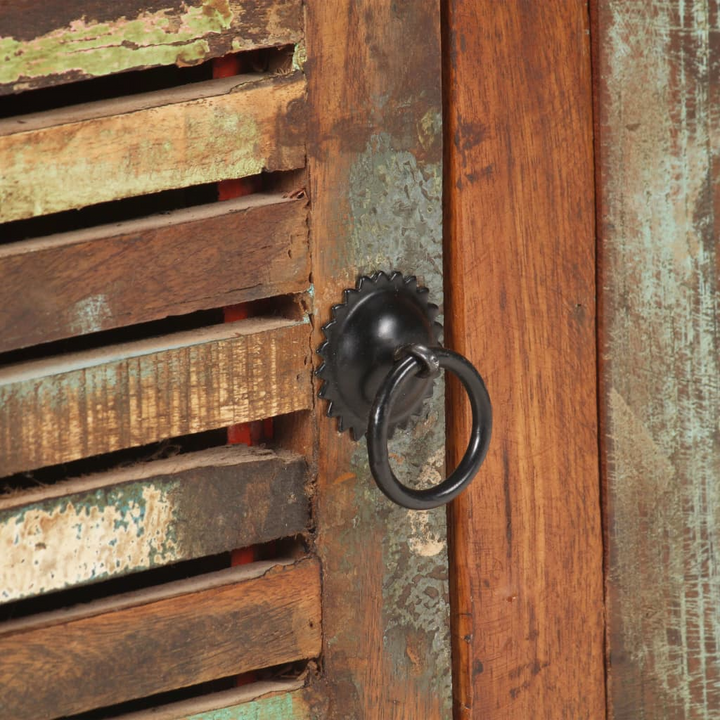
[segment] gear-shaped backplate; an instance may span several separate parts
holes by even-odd
[[[354,439],[359,440],[366,432],[369,414],[377,391],[398,357],[398,351],[410,344],[439,346],[442,326],[435,321],[439,311],[437,306],[428,301],[428,289],[418,285],[415,276],[404,277],[396,271],[388,275],[382,272],[360,277],[355,288],[344,290],[344,303],[332,307],[332,319],[322,327],[326,339],[317,351],[325,359],[316,374],[324,381],[318,395],[328,401],[327,416],[338,418],[338,431],[350,430]],[[432,394],[432,379],[416,377],[405,384],[402,395],[395,403],[390,421],[391,427],[405,427],[411,417],[419,413],[424,400]]]

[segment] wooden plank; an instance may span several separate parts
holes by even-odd
[[[316,313],[315,342],[321,343],[320,325],[328,320],[331,306],[342,300],[342,289],[354,285],[358,273],[395,269],[420,276],[431,289],[433,302],[442,303],[442,130],[440,84],[439,1],[391,3],[381,0],[336,0],[308,3],[306,27],[309,121],[308,158],[312,201],[311,234]],[[318,695],[329,702],[324,719],[379,718],[390,720],[449,718],[451,686],[445,509],[416,513],[395,506],[378,491],[369,472],[365,442],[356,444],[337,433],[335,421],[325,418],[326,404],[318,401],[315,414],[318,431],[317,541],[324,571],[323,598],[325,641],[323,660],[326,682],[317,686]],[[399,434],[391,450],[409,482],[421,477],[440,481],[444,456],[443,400],[441,391],[426,409],[426,414],[413,430]]]
[[[42,4],[27,0],[3,4],[0,11],[0,94],[60,84],[125,71],[172,64],[182,66],[193,65],[232,52],[297,43],[302,37],[302,3],[298,0],[221,0],[166,0],[149,4],[141,0],[122,0],[110,4],[83,0],[51,0]]]
[[[718,246],[720,207],[720,9],[717,2],[624,2],[609,0],[597,4],[598,131],[597,138],[600,236],[602,412],[607,523],[608,717],[614,720],[715,718],[720,708],[720,572],[716,554],[720,541],[720,438],[718,419],[720,402],[720,254]]]
[[[148,710],[121,716],[118,720],[318,720],[323,716],[313,699],[309,690],[302,687],[305,682],[301,679],[252,683],[240,688]]]
[[[317,656],[321,648],[319,563],[312,558],[296,562],[260,563],[239,567],[145,591],[5,624],[0,631],[0,674],[4,679],[0,713],[16,720],[49,720],[247,671]]]
[[[15,600],[231,550],[300,533],[307,529],[310,505],[303,489],[308,476],[305,460],[295,455],[235,446],[198,452],[91,476],[0,499],[0,603]]]
[[[278,196],[257,195],[246,198],[174,212],[161,216],[0,246],[0,351],[192,312],[307,289],[310,283],[306,202],[285,200]]]
[[[260,318],[189,332],[13,366],[0,369],[0,476],[194,433],[307,408],[311,406],[309,326],[306,322]]]
[[[0,205],[4,222],[165,190],[253,175],[265,171],[298,169],[305,165],[305,81],[301,73],[268,77],[240,76],[189,85],[166,91],[134,96],[0,121]]]
[[[491,0],[451,0],[447,5],[446,106],[447,344],[466,355],[485,376],[495,409],[493,440],[483,470],[450,510],[456,718],[511,719],[604,718],[602,543],[598,469],[595,339],[595,288],[591,81],[587,7],[576,0],[498,3]],[[471,420],[461,389],[450,385],[448,462],[454,466],[464,451]]]

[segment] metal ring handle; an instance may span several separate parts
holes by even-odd
[[[424,510],[440,506],[453,500],[471,481],[484,461],[490,441],[492,426],[492,406],[483,379],[475,368],[466,358],[452,351],[438,347],[429,348],[419,345],[406,348],[406,356],[391,369],[377,393],[370,413],[367,434],[370,469],[379,488],[386,496],[401,506],[416,510]],[[460,463],[451,475],[440,484],[429,489],[417,490],[403,485],[394,474],[390,466],[387,447],[391,410],[396,401],[402,398],[402,387],[407,380],[428,371],[428,363],[455,374],[461,381],[469,397],[472,412],[472,429],[468,447]],[[427,360],[429,355],[434,356],[436,362]]]

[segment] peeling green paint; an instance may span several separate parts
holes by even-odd
[[[183,716],[183,720],[320,720],[319,716],[312,712],[301,692],[264,698],[241,704],[221,709],[202,712]]]
[[[305,64],[307,60],[307,49],[304,42],[299,42],[294,49],[292,61],[292,69],[295,71],[304,71]]]
[[[299,3],[283,3],[281,8],[273,8],[271,3],[251,8],[236,0],[203,0],[193,3],[168,1],[169,7],[152,11],[143,11],[134,16],[120,16],[111,21],[97,22],[84,16],[69,20],[67,24],[33,39],[17,39],[10,35],[0,36],[0,85],[14,84],[15,91],[34,86],[43,78],[66,76],[70,79],[100,76],[136,68],[175,64],[192,65],[211,57],[260,46],[294,43],[300,35]]]

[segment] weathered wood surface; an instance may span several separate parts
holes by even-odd
[[[48,720],[247,671],[318,656],[321,646],[319,563],[312,558],[296,562],[260,563],[243,566],[145,591],[8,623],[0,628],[0,675],[3,679],[3,690],[0,696],[0,716],[17,720]]]
[[[241,688],[149,710],[122,716],[119,720],[320,720],[324,717],[319,706],[312,700],[310,690],[303,688],[303,679],[252,683]]]
[[[269,195],[258,195],[180,211],[162,216],[0,246],[0,352],[44,342],[275,295],[304,291],[310,284],[306,203]]]
[[[614,720],[683,720],[717,717],[720,712],[720,567],[716,553],[720,542],[720,263],[718,213],[720,209],[720,9],[717,2],[625,2],[610,0],[597,4],[599,209],[601,261],[601,364],[607,542],[608,684],[609,717]]]
[[[88,477],[0,499],[0,602],[15,600],[239,548],[301,533],[309,524],[309,504],[304,488],[308,476],[305,460],[293,454],[254,450],[238,446],[199,452]]]
[[[0,369],[0,476],[180,436],[311,407],[309,323],[288,320],[260,318],[18,365]]]
[[[495,409],[493,439],[485,464],[469,489],[452,505],[450,517],[456,719],[557,719],[604,718],[602,545],[598,464],[595,341],[595,284],[591,82],[587,6],[577,0],[497,3],[491,0],[451,0],[447,6],[446,102],[447,272],[446,276],[448,345],[467,356],[484,374]],[[461,389],[451,384],[447,461],[454,466],[465,450],[471,419]]]
[[[41,3],[30,0],[15,1],[0,6],[0,94],[53,85],[129,70],[174,64],[181,66],[192,65],[233,52],[295,43],[302,38],[302,4],[300,0],[173,0],[149,3],[139,0],[123,0],[111,3],[83,0],[51,0]]]
[[[188,85],[174,89],[84,105],[0,121],[0,219],[4,222],[67,210],[138,195],[257,174],[263,171],[290,170],[305,166],[305,80],[300,73],[267,77],[246,75]]]
[[[342,300],[342,289],[354,285],[358,273],[395,269],[419,275],[431,289],[433,302],[442,302],[442,156],[439,15],[439,2],[390,3],[383,0],[338,0],[307,3],[307,63],[309,115],[308,162],[311,177],[313,272],[317,316],[315,342],[321,342],[320,325],[328,320],[330,307]],[[317,547],[323,563],[324,682],[316,691],[330,703],[324,719],[370,718],[432,720],[451,717],[451,689],[445,510],[417,513],[394,506],[376,489],[368,469],[365,441],[355,445],[325,417],[326,404],[318,401],[315,414],[318,438]],[[443,474],[444,439],[443,404],[441,394],[427,407],[427,414],[414,430],[400,434],[390,450],[409,483],[420,477],[438,482]]]

